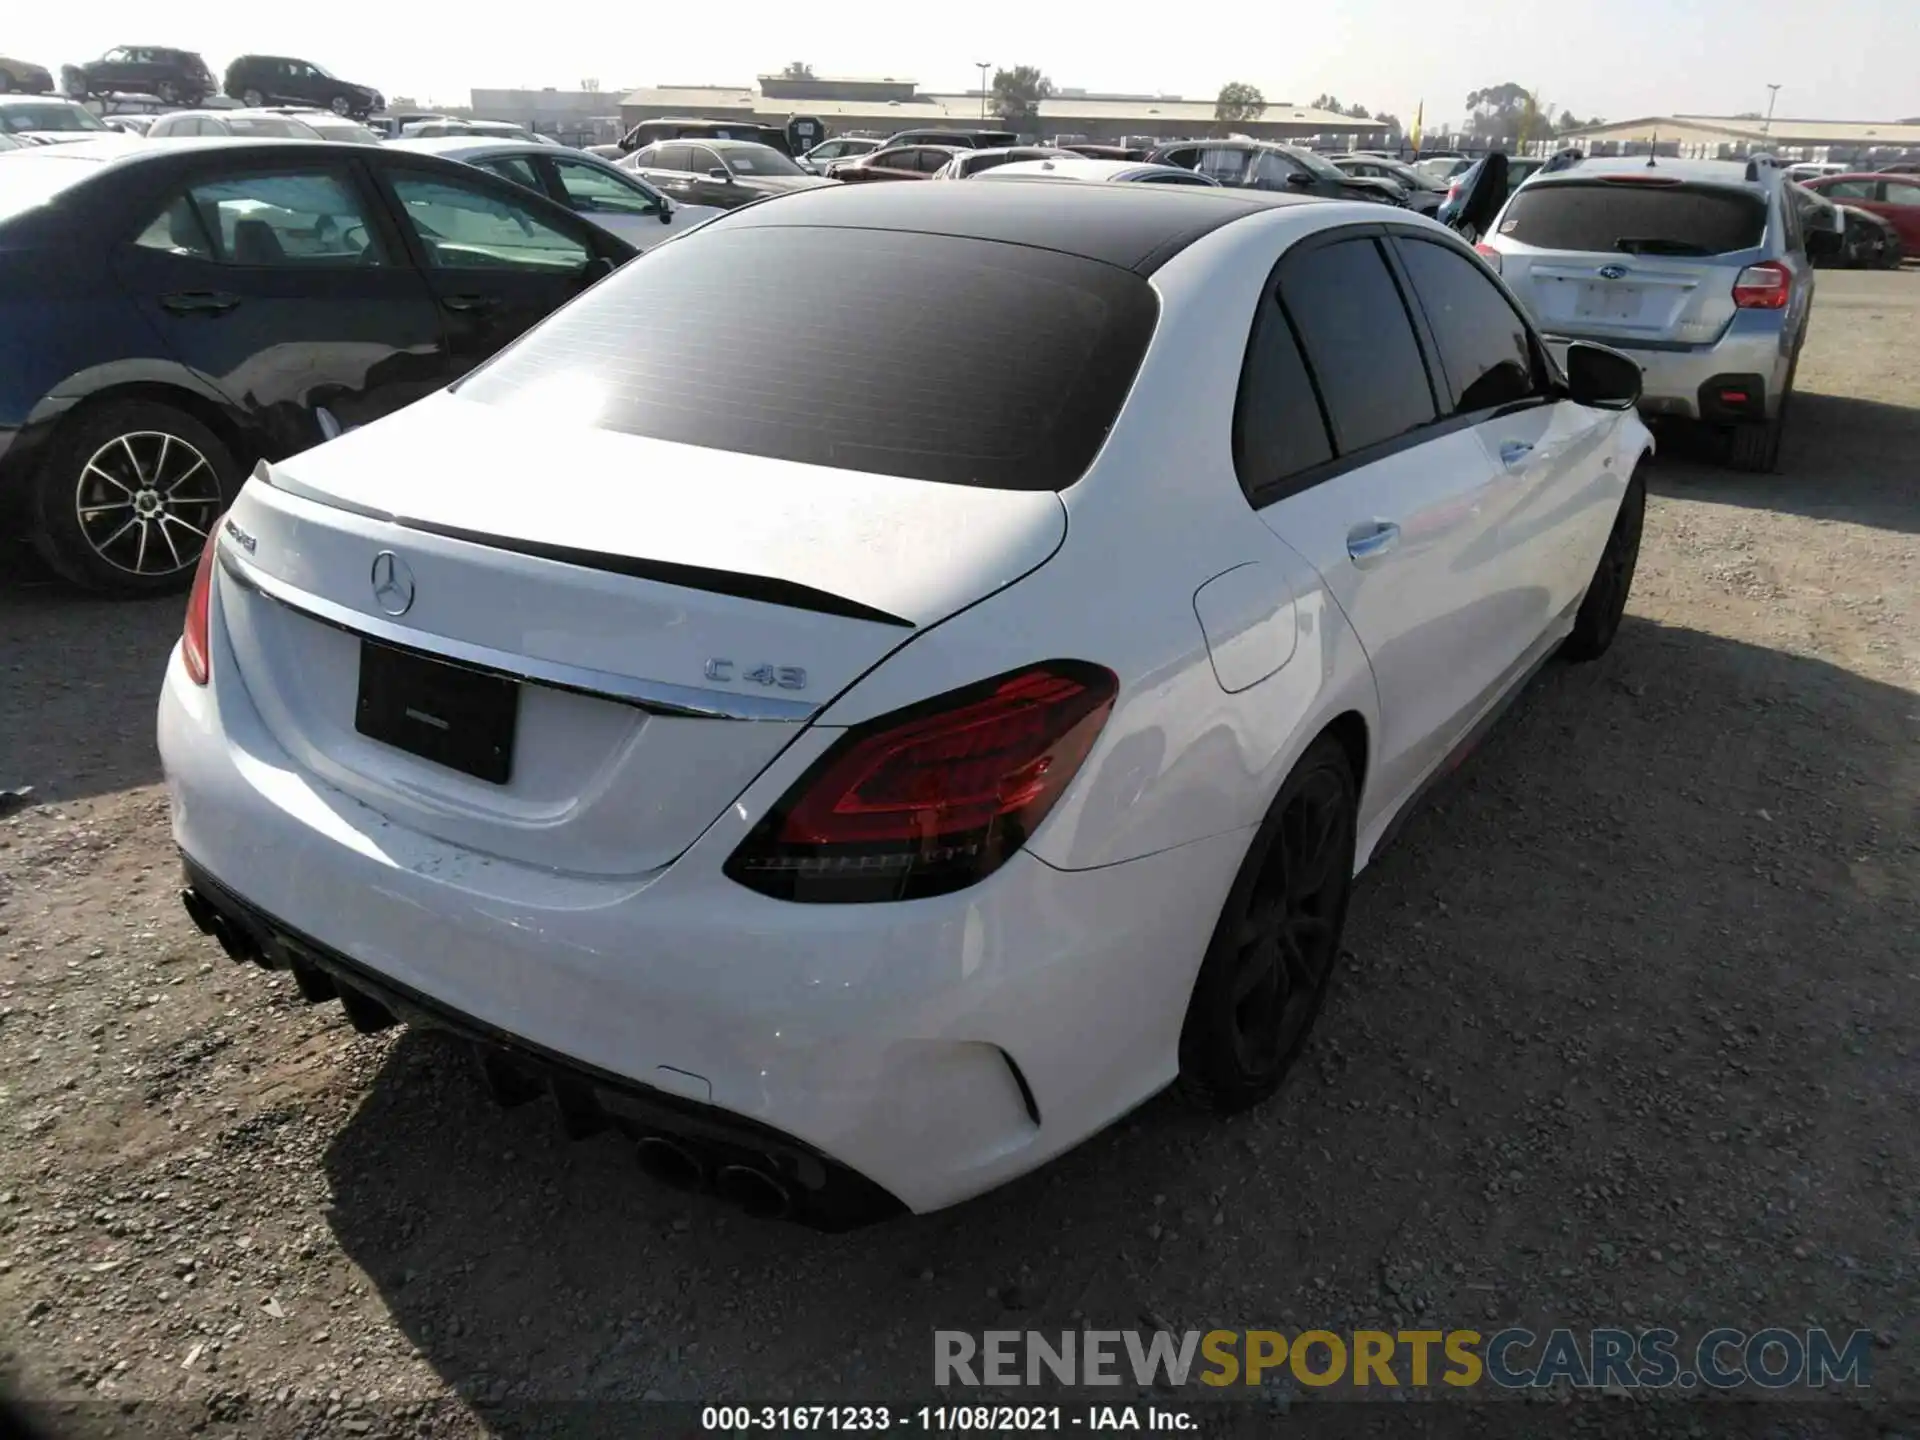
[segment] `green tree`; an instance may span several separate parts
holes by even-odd
[[[1512,82],[1473,91],[1466,97],[1466,105],[1470,113],[1467,122],[1468,132],[1488,140],[1511,139],[1520,133],[1524,117],[1532,100],[1530,92],[1524,87]]]
[[[1386,138],[1390,139],[1405,134],[1405,128],[1400,118],[1396,115],[1389,112],[1381,111],[1375,113],[1372,118],[1386,126]]]
[[[1331,94],[1323,92],[1312,101],[1310,108],[1330,111],[1342,114],[1346,113],[1345,107]]]
[[[1346,114],[1354,118],[1363,119],[1370,119],[1370,112],[1365,105],[1356,102],[1345,110]]]
[[[1215,119],[1220,125],[1228,125],[1258,119],[1267,106],[1262,92],[1254,85],[1235,81],[1222,86],[1216,99]]]
[[[816,78],[814,70],[808,62],[794,61],[787,64],[780,73],[781,78],[792,80],[811,80]]]
[[[1053,94],[1053,84],[1037,67],[1021,65],[1009,70],[995,71],[991,89],[991,105],[994,113],[1009,127],[1021,133],[1031,133],[1037,124],[1040,104]]]

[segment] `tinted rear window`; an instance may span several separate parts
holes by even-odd
[[[1622,240],[1662,242],[1673,253],[1716,255],[1759,246],[1765,233],[1766,207],[1759,197],[1738,191],[1711,187],[1562,182],[1536,184],[1517,191],[1499,221],[1500,236],[1539,248],[1591,252],[1613,252],[1622,249]]]
[[[995,242],[887,231],[739,225],[721,222],[638,258],[456,387],[466,398],[507,405],[531,393],[599,393],[599,428],[785,460],[946,483],[1015,490],[1063,489],[1084,474],[1118,414],[1157,320],[1157,298],[1137,274],[1080,257]]]

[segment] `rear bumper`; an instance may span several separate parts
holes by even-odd
[[[1695,347],[1645,348],[1604,336],[1583,336],[1557,330],[1547,338],[1560,359],[1571,340],[1585,339],[1617,349],[1638,362],[1644,375],[1640,411],[1645,416],[1696,419],[1722,424],[1736,418],[1770,418],[1776,411],[1791,358],[1779,312],[1742,312],[1715,344]],[[1729,415],[1712,400],[1723,381],[1758,381],[1765,407],[1762,415]],[[1703,412],[1703,395],[1709,397]]]
[[[621,1129],[661,1123],[660,1107],[699,1121],[698,1136],[721,1157],[751,1150],[793,1176],[810,1163],[833,1182],[794,1200],[795,1215],[831,1225],[862,1209],[856,1199],[932,1211],[1002,1184],[1086,1138],[1172,1081],[1191,982],[1247,840],[1235,832],[1097,871],[1062,872],[1023,852],[982,884],[944,897],[886,905],[792,905],[756,895],[723,878],[723,860],[818,750],[798,743],[672,865],[633,877],[575,877],[476,853],[407,829],[297,768],[263,725],[242,682],[216,606],[210,687],[194,686],[175,653],[160,703],[158,738],[173,805],[173,833],[209,906],[236,919],[273,963],[301,961],[400,1016],[420,1016],[547,1069],[546,1089],[576,1109],[583,1083],[601,1111],[624,1115],[612,1100],[652,1106]]]

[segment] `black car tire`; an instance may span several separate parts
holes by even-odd
[[[158,99],[165,103],[178,105],[183,103],[179,86],[174,81],[160,81],[155,88],[155,93]]]
[[[344,118],[350,115],[353,107],[352,102],[349,97],[343,94],[337,94],[329,101],[329,107],[333,113]]]
[[[1317,739],[1288,776],[1250,846],[1221,913],[1195,983],[1180,1037],[1177,1093],[1189,1103],[1216,1114],[1232,1114],[1263,1102],[1277,1090],[1298,1056],[1324,1002],[1340,948],[1351,884],[1357,820],[1357,793],[1352,767],[1340,739],[1328,733]]]
[[[1631,475],[1608,537],[1571,631],[1560,647],[1560,657],[1578,664],[1602,657],[1614,642],[1631,590],[1644,527],[1646,493],[1643,462]]]
[[[266,98],[263,92],[256,88],[249,87],[244,90],[240,98],[245,106],[249,108],[261,108],[266,102]]]
[[[244,479],[229,449],[214,432],[187,412],[166,404],[143,400],[110,400],[77,412],[63,427],[37,477],[31,512],[32,542],[49,567],[76,586],[128,598],[184,589],[190,582],[201,546],[194,546],[187,525],[211,535],[214,520],[230,506]],[[178,525],[156,520],[153,528],[180,548],[180,564],[159,573],[136,573],[103,557],[83,529],[79,509],[90,478],[86,473],[93,458],[120,437],[163,435],[196,451],[212,474],[210,485],[192,484],[188,496],[197,500],[191,507],[182,502]],[[157,479],[162,489],[170,474],[175,492],[188,489],[189,480],[176,464]],[[217,501],[197,502],[202,495],[217,496]]]

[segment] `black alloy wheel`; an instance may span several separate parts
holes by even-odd
[[[1578,663],[1598,659],[1613,644],[1630,594],[1643,533],[1646,501],[1644,467],[1639,467],[1631,477],[1572,630],[1560,648],[1561,657]]]
[[[1256,1105],[1274,1093],[1295,1061],[1324,1002],[1340,947],[1351,883],[1356,836],[1357,799],[1351,765],[1338,739],[1320,736],[1291,773],[1251,845],[1225,905],[1195,985],[1181,1035],[1179,1091],[1189,1100],[1216,1113],[1232,1113]]]

